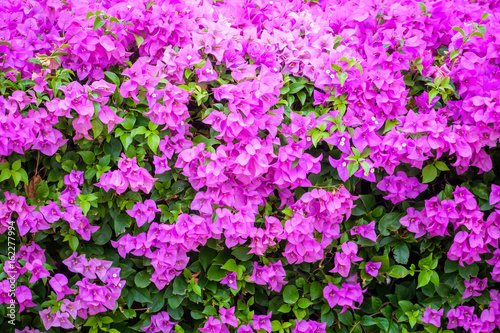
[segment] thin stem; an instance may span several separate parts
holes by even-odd
[[[378,311],[368,316],[372,317],[376,315],[381,313],[381,309],[385,307],[385,306],[390,304],[391,302],[390,303],[389,301],[384,303],[380,306]],[[350,333],[352,333],[358,324],[360,324],[361,321],[358,321],[352,328],[349,332]]]
[[[35,174],[36,177],[38,175],[38,171],[39,161],[40,155],[40,151],[38,151],[37,161],[36,165]]]

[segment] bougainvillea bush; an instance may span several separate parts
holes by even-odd
[[[354,333],[371,332],[494,332],[500,326],[500,193],[498,140],[500,136],[500,1],[450,1],[342,0],[332,1],[232,0],[228,1],[138,0],[5,0],[0,2],[0,272],[0,332],[37,332],[205,332]]]

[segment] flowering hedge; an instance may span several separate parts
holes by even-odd
[[[0,2],[0,261],[0,330],[22,332],[231,332],[427,332],[450,331],[492,332],[500,326],[500,248],[500,183],[493,170],[500,170],[498,143],[500,135],[500,1],[450,1],[342,0],[332,1],[274,0],[182,1],[6,0]]]

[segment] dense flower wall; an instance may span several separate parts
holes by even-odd
[[[500,179],[500,65],[500,1],[292,0],[155,0],[2,0],[0,6],[0,332],[36,332],[176,332],[298,333],[429,332],[492,332],[500,328]]]

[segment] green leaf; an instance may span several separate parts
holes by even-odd
[[[426,13],[426,6],[424,2],[418,2],[419,6],[424,13]]]
[[[309,307],[309,306],[313,304],[314,303],[306,298],[300,298],[297,303],[300,308],[305,309]]]
[[[248,253],[249,249],[246,247],[236,247],[231,253],[233,256],[239,260],[243,261],[247,261],[254,256],[253,255]]]
[[[439,274],[438,276],[437,272],[434,271],[433,270],[431,275],[430,280],[434,285],[439,286],[440,283],[439,278]]]
[[[117,236],[125,232],[126,228],[128,228],[132,223],[132,219],[128,214],[122,213],[121,212],[114,220],[114,229],[115,233]]]
[[[429,105],[430,105],[432,101],[439,93],[440,92],[435,89],[432,89],[429,93],[429,103],[428,101]]]
[[[12,176],[15,186],[17,186],[21,180],[21,174],[18,172],[12,172]]]
[[[217,254],[218,253],[214,250],[209,248],[203,248],[199,253],[199,260],[205,272],[210,265]]]
[[[371,298],[371,302],[373,311],[379,311],[383,303],[382,302],[378,297],[372,296]],[[372,260],[370,261],[373,261],[373,257]]]
[[[21,179],[26,185],[27,186],[29,185],[29,181],[28,176],[25,170],[24,169],[20,169],[18,172],[19,175],[20,173]]]
[[[404,312],[412,311],[413,309],[413,303],[409,302],[411,301],[402,300],[400,301],[398,301],[398,303],[401,308]]]
[[[69,242],[70,248],[75,252],[76,252],[79,245],[79,241],[77,237],[72,235],[71,237],[70,235]]]
[[[310,291],[311,299],[314,300],[319,298],[323,296],[323,288],[321,284],[319,282],[315,281],[311,284],[310,289]]]
[[[288,313],[292,310],[291,309],[290,305],[286,304],[283,304],[278,310],[278,312],[284,313]]]
[[[423,181],[421,181],[425,184],[426,183],[432,182],[437,176],[437,171],[436,167],[433,166],[435,165],[430,164],[426,166],[425,166],[423,170],[422,169]]]
[[[279,330],[283,328],[282,327],[281,322],[277,320],[273,320],[271,323],[272,327],[272,331],[274,332]]]
[[[473,32],[471,35],[471,37],[473,36],[477,36],[483,39],[484,39],[484,37],[483,33],[479,32],[475,31],[477,32]]]
[[[338,315],[338,318],[340,322],[347,326],[352,326],[353,321],[352,314],[350,311],[347,311],[343,313]]]
[[[420,269],[434,269],[437,267],[438,259],[433,259],[433,254],[431,253],[426,257],[420,260],[419,261],[418,265]]]
[[[344,72],[339,72],[338,71],[337,76],[341,85],[341,87],[343,87],[347,78],[348,78],[348,74]]]
[[[409,274],[409,271],[403,266],[399,265],[395,265],[390,267],[387,273],[389,276],[397,278],[403,278]]]
[[[434,165],[438,170],[443,171],[448,171],[450,170],[444,162],[440,161],[436,161],[434,164]]]
[[[431,270],[422,270],[419,274],[418,278],[418,282],[417,289],[425,286],[429,283],[433,274],[433,271]]]
[[[363,70],[361,65],[360,64],[356,62],[355,64],[354,62],[354,66],[359,70],[361,76],[363,74]]]
[[[283,86],[284,87],[280,88],[280,95],[283,95],[281,96],[288,94],[290,90],[289,86],[285,86],[287,85]]]
[[[194,283],[192,286],[193,292],[199,296],[202,296],[202,291],[200,287],[197,283]]]
[[[12,174],[11,170],[9,169],[4,169],[0,175],[0,182],[1,182],[10,178]]]
[[[462,33],[463,38],[467,37],[466,36],[466,35],[463,29],[459,27],[453,27],[452,30],[459,32],[461,35]]]
[[[214,306],[213,306],[210,305],[206,306],[202,313],[210,316],[215,316],[217,313],[217,311]]]
[[[131,136],[134,137],[137,135],[145,134],[148,130],[144,126],[140,126],[136,128],[134,128],[131,132]]]
[[[98,16],[97,15],[94,22],[93,29],[94,31],[104,26],[106,22],[103,20]]]
[[[178,275],[174,280],[172,286],[173,284],[173,294],[178,295],[184,295],[186,294],[188,285],[183,275]]]
[[[141,271],[135,275],[134,280],[135,285],[139,288],[146,288],[151,282],[151,275],[145,270]]]
[[[176,325],[175,326],[175,333],[184,333],[184,329],[178,324]]]
[[[297,96],[299,99],[302,105],[304,105],[306,100],[306,96],[307,97],[305,92],[303,91],[299,91],[297,94]]]
[[[402,242],[398,243],[394,246],[394,258],[397,263],[403,264],[407,264],[409,257],[409,249],[407,244]]]
[[[312,135],[312,142],[314,146],[315,148],[321,139],[322,137],[322,132],[315,130],[313,134]]]
[[[238,267],[234,259],[229,259],[221,268],[232,272],[236,272],[238,268]]]
[[[21,159],[16,160],[12,165],[11,168],[12,171],[18,171],[21,167]]]
[[[130,131],[133,129],[136,121],[137,120],[136,117],[130,116],[126,116],[124,121],[119,124],[125,129],[125,130]]]
[[[382,217],[378,223],[378,228],[381,234],[385,236],[389,235],[389,231],[397,231],[401,226],[400,222],[399,222],[401,215],[400,213],[392,212],[387,214],[386,214]]]
[[[297,83],[291,83],[289,87],[290,89],[288,93],[289,94],[294,94],[298,92],[304,88],[304,85],[301,83],[295,82]]]
[[[134,34],[136,42],[138,49],[141,46],[144,41],[144,38],[142,36],[135,34]]]
[[[113,72],[107,71],[105,71],[104,74],[107,78],[109,78],[112,82],[113,83],[118,87],[120,84],[120,80],[118,76]]]
[[[184,190],[188,185],[187,181],[179,180],[175,182],[171,187],[174,194],[178,194],[184,191]]]
[[[42,199],[47,198],[49,194],[49,188],[46,181],[41,181],[37,186],[35,193],[35,194],[37,198]]]
[[[80,204],[80,206],[84,215],[86,215],[90,209],[91,206],[89,202],[85,201],[81,201]]]
[[[396,119],[388,119],[385,123],[384,132],[383,132],[384,134],[388,132],[392,129],[398,124],[400,124],[400,121]]]
[[[82,158],[85,163],[85,164],[90,165],[94,163],[95,159],[95,155],[93,152],[89,151],[80,151],[78,152],[77,152]]]
[[[124,309],[123,312],[124,316],[128,318],[132,318],[136,317],[136,311],[133,309]]]
[[[355,161],[352,161],[347,164],[347,168],[349,173],[349,176],[353,176],[353,174],[357,172],[359,169],[359,162]]]
[[[459,54],[459,50],[453,50],[450,55],[450,60],[452,60],[456,58]]]
[[[452,261],[448,259],[447,259],[444,266],[444,272],[447,273],[451,273],[457,271],[459,268],[459,262],[457,261]]]
[[[374,207],[376,203],[375,198],[373,195],[360,195],[360,197],[365,207],[367,212],[371,211]]]
[[[297,289],[294,285],[287,285],[284,289],[283,294],[283,298],[284,302],[289,304],[293,304],[298,301],[299,297],[299,293]]]
[[[207,273],[207,278],[212,281],[220,281],[226,277],[227,273],[225,270],[221,269],[221,266],[217,265],[212,265],[209,269]]]
[[[62,169],[68,173],[75,169],[75,161],[71,160],[65,160],[61,165]]]
[[[373,262],[381,262],[382,264],[379,270],[379,273],[385,273],[389,269],[390,263],[388,255],[387,254],[383,256],[375,256],[370,259]]]
[[[99,136],[102,132],[104,127],[103,123],[98,119],[97,118],[91,121],[93,134],[95,139],[99,137]]]
[[[113,160],[117,161],[119,158],[123,148],[121,142],[117,139],[113,137],[112,136],[110,141],[105,143],[103,147],[106,154],[108,154],[112,156]]]
[[[479,271],[479,268],[477,264],[475,263],[471,265],[464,264],[466,265],[464,267],[460,266],[459,267],[459,272],[460,276],[466,280],[468,280],[472,277],[476,277]]]
[[[128,147],[132,144],[133,140],[133,138],[131,134],[129,133],[127,133],[120,136],[120,141],[121,141],[125,151],[127,151]]]
[[[148,138],[148,146],[150,147],[154,154],[156,154],[159,146],[160,138],[158,135],[150,135]]]
[[[107,244],[110,240],[112,236],[112,230],[110,226],[106,223],[99,229],[95,235],[97,236],[97,239],[93,238],[95,239],[95,244],[98,245],[102,245]]]
[[[140,303],[151,303],[151,298],[150,293],[148,289],[141,289],[133,288],[132,291],[134,296],[134,300]]]
[[[364,315],[360,321],[363,326],[372,326],[377,324],[377,323],[371,316],[365,315]]]

